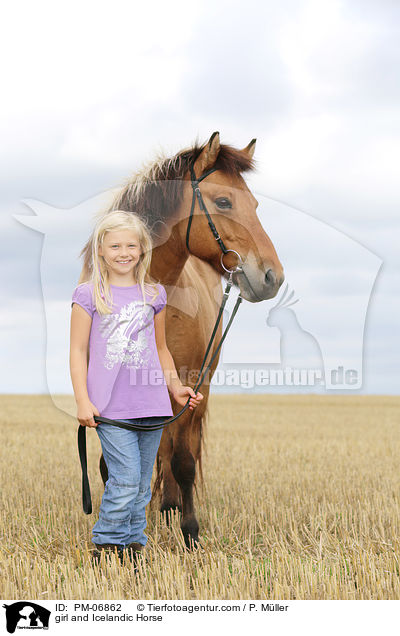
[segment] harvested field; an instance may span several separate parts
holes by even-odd
[[[115,560],[100,568],[91,564],[88,552],[91,528],[96,521],[103,488],[98,469],[100,446],[95,430],[88,431],[88,458],[94,513],[86,517],[81,508],[81,476],[76,441],[77,421],[54,406],[49,396],[1,395],[1,504],[0,597],[4,599],[188,599],[400,599],[400,515],[400,450],[399,417],[400,398],[387,396],[280,396],[236,394],[211,396],[203,466],[205,486],[198,488],[197,508],[202,545],[194,552],[185,551],[179,527],[179,514],[172,514],[169,528],[157,510],[156,501],[148,512],[148,543],[137,572]],[[64,396],[66,408],[74,405],[73,397]]]

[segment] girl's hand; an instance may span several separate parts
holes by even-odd
[[[93,420],[93,415],[99,416],[100,414],[96,406],[92,404],[90,400],[84,400],[77,403],[77,418],[81,426],[96,427],[99,425]]]
[[[189,396],[192,398],[189,402],[189,409],[193,411],[193,408],[197,407],[200,402],[203,398],[203,395],[198,391],[196,395],[192,388],[188,386],[181,386],[174,390],[173,396],[177,403],[183,406],[185,405]]]

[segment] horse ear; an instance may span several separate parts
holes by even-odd
[[[256,139],[252,139],[250,143],[244,148],[243,148],[242,152],[247,154],[250,158],[254,158],[253,157],[255,150],[256,143]]]
[[[199,177],[205,172],[213,167],[217,159],[220,149],[220,143],[219,132],[214,132],[211,136],[208,142],[196,161],[194,165],[195,167],[195,174]]]

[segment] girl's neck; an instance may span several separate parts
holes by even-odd
[[[137,285],[137,281],[134,277],[127,279],[127,277],[123,277],[109,276],[109,284],[114,286],[123,287],[129,287]]]

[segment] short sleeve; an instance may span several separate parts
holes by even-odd
[[[154,302],[154,313],[156,314],[158,313],[166,306],[167,302],[167,295],[165,289],[162,285],[158,284],[158,287],[159,293],[157,297]]]
[[[71,308],[74,302],[83,307],[90,316],[93,317],[95,307],[94,306],[91,288],[87,284],[83,283],[83,284],[77,286],[73,293],[72,297]]]

